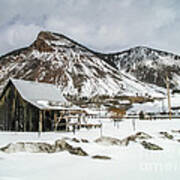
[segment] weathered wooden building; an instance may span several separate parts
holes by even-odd
[[[41,83],[30,81],[20,80],[14,79],[10,79],[3,91],[0,98],[0,127],[2,130],[17,131],[50,131],[58,128],[62,130],[66,130],[67,128],[66,124],[68,119],[67,117],[71,114],[80,114],[81,112],[78,108],[73,108],[67,100],[63,96],[58,88],[54,85],[45,83]],[[61,122],[62,126],[56,126],[60,124]]]

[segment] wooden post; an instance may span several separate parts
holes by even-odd
[[[47,125],[46,124],[45,111],[45,109],[42,114],[43,124],[44,131],[47,131],[47,126],[46,128]]]
[[[27,130],[26,128],[27,124],[27,107],[25,102],[24,104],[23,110],[24,118],[24,132],[28,131]]]
[[[135,119],[133,117],[132,121],[133,131],[137,130],[136,129]]]
[[[102,138],[103,134],[103,125],[101,121],[100,126],[100,138]]]
[[[58,126],[57,122],[58,123],[57,117],[57,113],[55,112],[54,112],[54,131],[57,131],[57,124]]]
[[[39,110],[39,129],[38,136],[40,137],[42,130],[42,112],[43,111]]]
[[[80,122],[79,128],[81,129],[82,120],[84,115],[83,116],[83,111],[80,117],[80,121],[79,124]]]
[[[78,116],[78,120],[77,125],[78,123],[78,129],[82,128],[81,127],[81,122],[82,114],[79,114]]]
[[[171,113],[171,105],[170,96],[169,83],[169,79],[167,73],[166,75],[166,84],[167,88],[168,102],[169,115],[169,119],[170,121],[172,116]]]
[[[29,131],[33,131],[33,127],[32,116],[32,109],[29,107],[28,106],[29,110]]]
[[[69,126],[69,117],[67,117],[66,120],[66,132],[68,132]]]

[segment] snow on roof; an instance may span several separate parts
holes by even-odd
[[[66,109],[67,106],[71,104],[65,99],[60,90],[54,85],[46,83],[40,83],[32,81],[28,81],[16,79],[12,79],[12,77],[10,80],[16,88],[24,100],[28,101],[29,102],[40,109],[50,109],[55,110],[62,109]]]

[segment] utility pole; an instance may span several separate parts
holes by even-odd
[[[169,84],[169,80],[167,72],[166,75],[166,84],[167,88],[168,102],[169,116],[169,120],[171,120],[172,119],[171,108],[170,93]]]

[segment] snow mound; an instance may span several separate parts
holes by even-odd
[[[47,143],[31,142],[22,142],[14,143],[16,144],[11,143],[4,147],[0,148],[0,151],[2,151],[6,153],[14,153],[21,152],[38,153],[53,153],[63,151],[67,151],[71,154],[79,155],[82,156],[86,156],[88,155],[82,148],[78,147],[74,147],[69,144],[64,140],[58,140],[54,142],[56,143],[52,145]]]
[[[107,137],[103,136],[104,137],[101,137],[95,140],[95,142],[103,145],[121,145],[121,141],[119,139],[111,137]]]
[[[110,137],[104,137],[104,136],[99,138],[95,140],[95,142],[103,145],[125,145],[125,146],[129,145],[130,141],[135,142],[139,142],[138,140],[150,139],[153,137],[148,134],[143,132],[138,132],[134,135],[131,135],[121,140],[116,138]]]

